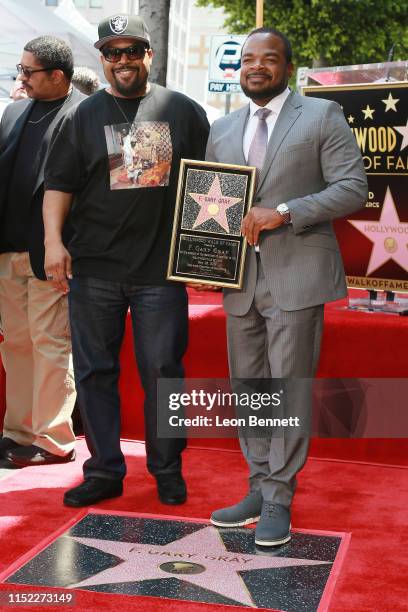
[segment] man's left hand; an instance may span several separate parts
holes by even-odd
[[[259,240],[259,233],[264,230],[271,230],[278,227],[284,223],[283,217],[274,209],[270,209],[258,207],[253,207],[243,219],[241,229],[242,234],[246,237],[249,244],[251,245],[257,245]]]

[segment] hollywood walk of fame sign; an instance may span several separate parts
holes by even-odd
[[[76,589],[106,593],[155,597],[267,609],[315,612],[329,596],[348,542],[347,534],[294,532],[290,543],[276,549],[259,550],[255,547],[253,530],[246,528],[222,530],[198,521],[120,514],[91,511],[23,565],[6,578],[5,583],[46,587],[61,587],[74,594]]]
[[[408,136],[408,83],[382,82],[368,84],[327,87],[307,87],[302,90],[305,95],[336,100],[342,107],[347,121],[361,151],[368,179],[369,195],[364,208],[345,219],[337,220],[334,225],[345,265],[348,286],[352,288],[364,288],[369,290],[408,293]]]
[[[251,167],[204,162],[183,159],[181,162],[175,215],[168,271],[168,279],[236,288],[241,288],[246,249],[246,241],[241,234],[241,224],[252,203],[256,169]]]

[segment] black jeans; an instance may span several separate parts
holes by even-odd
[[[144,410],[147,463],[148,470],[154,475],[173,473],[181,470],[181,453],[187,444],[185,439],[157,439],[157,378],[184,378],[182,359],[187,346],[188,334],[188,307],[187,296],[184,286],[173,285],[159,286],[141,286],[85,277],[77,277],[70,281],[69,301],[75,378],[86,440],[91,456],[84,464],[84,477],[100,477],[122,479],[126,472],[124,457],[120,448],[120,399],[118,389],[118,382],[120,371],[119,354],[124,334],[126,318],[129,306],[131,312],[136,360],[145,394]]]

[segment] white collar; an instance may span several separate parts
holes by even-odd
[[[282,92],[273,98],[263,107],[258,106],[253,100],[250,100],[249,105],[249,119],[251,119],[257,111],[261,108],[267,108],[277,115],[279,115],[284,103],[291,92],[288,87]]]

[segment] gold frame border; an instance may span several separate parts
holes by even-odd
[[[369,83],[337,85],[326,86],[326,85],[318,86],[320,85],[309,85],[301,88],[302,94],[304,96],[304,92],[325,91],[345,91],[367,89],[367,90],[378,89],[386,89],[391,87],[402,88],[408,88],[408,82],[402,81],[390,82],[385,83]]]

